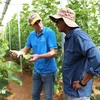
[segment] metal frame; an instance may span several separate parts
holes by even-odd
[[[8,8],[8,6],[11,0],[6,0],[5,4],[3,9],[2,16],[0,19],[0,24],[2,24],[2,19],[3,21],[4,15],[5,15]]]

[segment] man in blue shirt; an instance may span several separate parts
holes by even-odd
[[[32,100],[40,100],[40,94],[42,90],[43,87],[44,89],[44,96],[45,100],[53,100],[53,93],[54,87],[55,75],[57,68],[55,60],[55,57],[57,53],[57,47],[56,36],[53,30],[51,30],[51,29],[44,26],[43,25],[41,17],[36,13],[33,13],[29,18],[29,22],[30,26],[34,28],[35,30],[30,33],[27,40],[25,47],[19,51],[14,50],[10,50],[10,52],[11,52],[13,56],[18,57],[22,55],[24,55],[32,48],[34,54],[30,56],[30,60],[28,61],[33,62],[34,62],[34,67],[33,78],[32,82],[33,80],[32,96]]]
[[[64,91],[68,96],[68,100],[90,100],[91,92],[92,90],[93,76],[100,76],[100,53],[99,51],[88,35],[87,33],[80,29],[78,25],[75,22],[75,13],[72,9],[68,8],[61,8],[63,9],[59,9],[59,12],[58,10],[57,14],[49,16],[51,20],[55,23],[58,28],[59,32],[63,32],[67,35],[65,36],[64,51],[64,57],[62,69],[63,71],[63,77]]]

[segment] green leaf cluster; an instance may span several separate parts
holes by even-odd
[[[1,47],[0,52],[0,97],[5,98],[6,98],[10,95],[13,94],[8,91],[7,90],[8,85],[9,85],[8,81],[10,81],[10,80],[21,86],[22,84],[22,82],[19,78],[15,72],[22,72],[22,70],[20,66],[16,63],[11,61],[7,61],[7,63],[4,58],[5,55],[7,50],[8,50],[8,43],[6,39],[4,39],[0,38],[0,43]]]
[[[100,24],[99,20],[100,18],[100,13],[99,15],[100,11],[100,0],[70,0],[70,2],[67,6],[66,4],[66,7],[70,7],[71,8],[75,11],[76,15],[76,21],[79,26],[85,31],[86,31],[94,42],[98,47],[99,49],[100,41]]]
[[[100,100],[100,95],[99,93],[96,97],[96,100]]]

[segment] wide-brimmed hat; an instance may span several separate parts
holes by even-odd
[[[72,9],[68,8],[63,8],[59,9],[60,10],[56,13],[58,14],[52,15],[49,16],[52,21],[55,22],[57,21],[55,20],[62,18],[66,24],[70,27],[79,27],[75,22],[75,13]]]
[[[42,20],[38,13],[34,13],[30,15],[29,18],[29,24],[32,25],[37,21],[40,20]]]

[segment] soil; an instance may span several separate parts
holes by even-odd
[[[9,85],[8,90],[11,90],[9,91],[13,93],[14,94],[10,96],[6,99],[9,100],[32,100],[32,93],[31,95],[32,91],[31,93],[32,89],[32,74],[31,74],[29,70],[29,72],[26,70],[24,70],[23,73],[18,73],[18,75],[21,79],[23,83],[23,85],[21,86],[19,86],[12,82],[9,82]],[[53,100],[62,100],[62,97],[60,96],[56,96],[55,94],[54,98],[56,98]],[[41,95],[41,99],[39,100],[44,100],[44,95],[42,91]]]
[[[29,70],[25,69],[24,68],[22,73],[17,73],[17,75],[21,78],[23,85],[21,86],[19,86],[14,83],[10,81],[9,84],[8,90],[13,93],[13,94],[6,99],[7,100],[33,100],[31,99],[32,97],[32,93],[31,95],[32,91],[31,93],[32,89],[32,72]],[[100,91],[95,88],[96,86],[100,86],[100,77],[96,77],[94,80],[93,85],[94,96],[97,96],[95,95],[100,94]],[[54,100],[63,100],[62,97],[62,90],[60,94],[61,95],[56,96],[58,95],[54,95]],[[44,100],[43,91],[41,94],[41,100]],[[4,100],[5,99],[0,99],[0,100]]]
[[[94,95],[94,99],[96,100],[96,96],[99,94],[100,96],[100,90],[99,90],[95,88],[99,86],[100,88],[100,77],[96,77],[94,78],[93,87]]]

